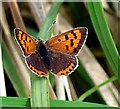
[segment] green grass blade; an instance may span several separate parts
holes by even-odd
[[[49,107],[50,103],[49,105],[49,97],[48,88],[49,90],[48,86],[48,82],[47,78],[43,77],[38,77],[37,75],[33,74],[31,74],[31,84],[32,90],[31,88],[32,93],[31,91],[32,95],[31,102],[31,107]]]
[[[30,107],[30,99],[29,98],[19,97],[0,97],[1,100],[2,98],[2,104],[1,102],[0,107],[17,107],[15,108],[19,107],[23,107],[22,108],[26,107]]]
[[[65,107],[63,108],[68,107],[74,107],[72,108],[77,107],[82,107],[87,109],[88,108],[93,107],[91,108],[101,107],[101,109],[103,108],[114,109],[114,108],[107,105],[100,104],[87,102],[71,101],[67,101],[57,100],[51,100],[50,105],[51,103],[51,107]],[[63,104],[64,104],[64,105],[63,106]]]
[[[38,37],[45,42],[49,37],[51,37],[52,32],[53,28],[51,27],[53,24],[55,20],[57,14],[61,5],[64,0],[61,0],[61,2],[56,2],[52,5],[51,9],[47,15],[47,16],[44,23],[43,28],[42,26],[40,33],[39,31]]]
[[[100,42],[102,48],[108,61],[108,62],[112,69],[115,74],[118,75],[118,73],[120,74],[120,71],[119,73],[118,70],[118,59],[120,62],[120,56],[119,58],[118,52],[116,48],[115,44],[112,38],[112,36],[109,29],[104,13],[103,9],[102,4],[101,2],[93,2],[93,0],[88,0],[90,1],[86,3],[87,5],[88,10],[90,15],[91,20],[95,30],[98,38]]]
[[[65,108],[66,107],[73,107],[71,108],[77,107],[81,107],[86,108],[84,107],[88,108],[91,107],[95,108],[96,107],[101,109],[105,108],[110,109],[117,109],[119,108],[112,107],[107,105],[94,103],[83,102],[75,101],[69,101],[55,100],[50,100],[50,106],[55,108],[56,106],[56,108],[61,107]],[[26,108],[24,107],[29,108],[30,106],[30,99],[29,98],[25,98],[19,97],[20,98],[16,97],[0,97],[1,100],[2,98],[2,104],[0,104],[0,107],[19,107]]]
[[[47,78],[43,77],[40,77],[42,78],[35,76],[37,75],[32,74],[31,82],[32,84],[32,93],[31,106],[34,107],[49,107],[50,103],[49,105],[49,97],[48,88],[49,90],[48,86],[48,82]],[[54,22],[60,7],[62,3],[63,2],[56,2],[55,4],[54,2],[45,20],[43,27],[41,29],[40,33],[38,35],[39,38],[45,42],[51,35],[52,33],[52,28],[50,28],[53,23]]]
[[[92,88],[86,92],[82,95],[81,94],[80,98],[77,100],[82,101],[90,95],[94,93],[96,91],[101,87],[104,86],[104,85],[110,83],[108,82],[112,82],[118,79],[116,78],[118,77],[114,76],[109,79],[100,84],[99,85]]]

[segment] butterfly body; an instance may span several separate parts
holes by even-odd
[[[36,41],[29,35],[20,29],[15,29],[15,33],[16,39],[22,50],[25,57],[26,63],[29,69],[33,72],[39,76],[48,76],[48,73],[46,72],[50,71],[54,74],[58,76],[65,75],[67,76],[68,75],[71,73],[77,68],[78,64],[76,56],[80,50],[84,43],[86,39],[87,33],[88,32],[87,28],[83,27],[79,27],[69,31],[56,36],[48,40],[44,43],[39,39]]]
[[[37,43],[36,54],[37,52],[39,56],[43,62],[43,63],[48,70],[51,70],[50,59],[49,61],[50,52],[49,48],[40,40],[39,39]]]

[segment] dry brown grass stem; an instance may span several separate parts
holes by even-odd
[[[15,43],[12,37],[11,36],[9,26],[7,22],[6,16],[3,8],[2,7],[2,12],[1,14],[2,18],[1,22],[5,36],[4,35],[3,40],[5,44],[6,45],[12,60],[12,61],[17,69],[16,69],[18,73],[19,77],[20,75],[21,81],[22,81],[26,91],[26,95],[30,96],[28,95],[30,95],[30,91],[29,88],[30,90],[29,76],[28,71],[23,62],[21,59],[21,58],[18,53],[16,47]]]
[[[40,29],[45,19],[46,15],[45,14],[44,7],[42,3],[43,2],[41,2],[38,0],[35,1],[37,2],[30,2],[30,1],[34,1],[33,0],[29,0],[28,5],[29,3],[29,6],[30,8],[36,23],[39,29]]]
[[[26,31],[26,29],[22,18],[20,12],[19,8],[17,4],[17,1],[16,0],[12,0],[12,2],[8,2],[12,15],[12,16],[14,20],[15,25],[17,28],[21,28],[22,30]]]
[[[54,91],[50,82],[48,82],[49,84],[49,89],[50,99],[54,100],[58,99],[57,98],[55,94]]]

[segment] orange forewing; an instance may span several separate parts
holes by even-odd
[[[62,52],[70,54],[75,54],[75,56],[78,52],[79,49],[80,51],[81,45],[83,45],[84,40],[85,42],[86,34],[84,36],[83,33],[84,35],[83,31],[87,32],[85,31],[87,31],[86,28],[76,28],[74,29],[69,31],[56,36],[48,40],[46,43],[49,48],[53,50]],[[78,49],[76,52],[75,50],[78,48]],[[81,42],[82,40],[83,42]]]
[[[15,34],[17,41],[22,49],[22,51],[23,51],[25,56],[27,56],[35,52],[36,48],[36,43],[34,39],[30,36],[21,30],[17,28],[16,30],[15,28]]]

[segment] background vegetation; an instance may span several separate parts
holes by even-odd
[[[119,99],[120,82],[119,79],[119,64],[120,60],[119,53],[120,46],[119,41],[119,26],[120,20],[119,7],[115,8],[118,6],[118,2],[104,2],[103,5],[100,1],[98,2],[94,2],[91,0],[91,2],[63,2],[63,0],[60,2],[17,2],[16,0],[12,0],[15,2],[1,2],[0,8],[1,22],[1,29],[2,27],[0,42],[1,55],[0,70],[1,74],[0,79],[0,106],[3,107],[67,107],[118,107],[120,102]],[[87,40],[85,45],[78,56],[79,62],[79,67],[68,77],[62,77],[58,78],[49,73],[49,78],[41,77],[43,78],[38,77],[30,72],[26,66],[24,60],[22,53],[19,47],[15,41],[14,34],[14,28],[17,27],[21,28],[35,38],[39,38],[45,41],[51,37],[51,35],[55,35],[76,27],[87,27],[89,31]],[[52,23],[56,21],[55,25]]]

